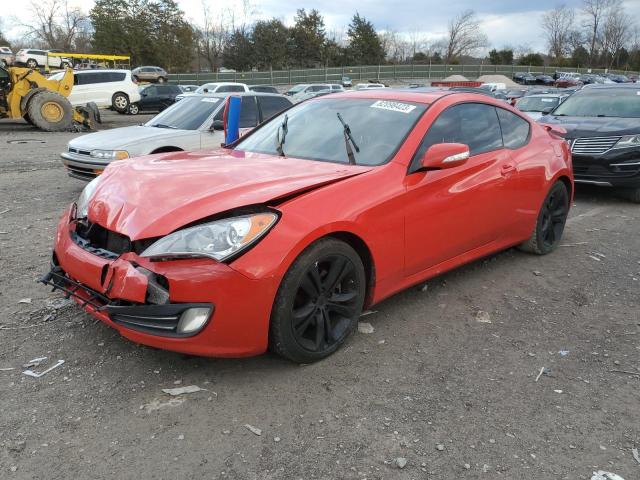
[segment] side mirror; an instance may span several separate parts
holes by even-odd
[[[148,94],[146,92],[142,92],[141,95],[142,97],[146,97]]]
[[[541,113],[542,113],[543,117],[545,115],[547,115],[552,112],[554,108],[552,107],[546,107],[548,108],[544,108]]]
[[[214,120],[212,126],[212,130],[220,131],[224,130],[224,122],[221,120]]]
[[[465,164],[470,155],[470,151],[468,145],[457,143],[439,143],[431,146],[424,155],[421,161],[421,167],[426,170],[443,169],[453,168]]]
[[[204,88],[203,91],[203,93],[208,93],[209,91],[209,89],[208,88]]]

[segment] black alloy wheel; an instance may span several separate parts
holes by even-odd
[[[566,185],[561,181],[557,181],[550,189],[541,207],[536,223],[536,227],[529,240],[520,246],[522,250],[541,255],[549,253],[555,249],[561,240],[569,211],[569,194]]]
[[[323,239],[305,250],[288,271],[281,285],[272,313],[271,336],[270,340],[272,349],[281,355],[299,363],[309,363],[325,357],[336,351],[340,346],[355,329],[364,304],[366,278],[362,262],[359,256],[348,244],[332,239]]]
[[[562,235],[568,214],[568,197],[566,189],[553,189],[550,193],[546,200],[542,210],[542,236],[545,248],[551,249],[555,247]]]

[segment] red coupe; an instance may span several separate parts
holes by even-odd
[[[571,156],[566,142],[501,101],[483,95],[450,91],[412,92],[384,89],[329,95],[298,104],[254,130],[231,147],[210,152],[175,152],[113,162],[101,176],[89,183],[76,203],[67,208],[58,225],[51,271],[41,280],[71,295],[88,312],[134,342],[190,354],[210,356],[249,356],[271,350],[296,362],[312,362],[335,352],[355,329],[362,310],[399,291],[468,262],[515,245],[539,255],[552,251],[560,241],[573,194]]]

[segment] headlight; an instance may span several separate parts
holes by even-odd
[[[621,148],[636,147],[640,147],[640,135],[630,135],[628,136],[624,136],[617,142],[613,148]]]
[[[82,218],[86,218],[88,214],[88,208],[89,202],[95,191],[102,177],[98,176],[88,183],[83,190],[80,195],[76,204],[76,218],[80,219]]]
[[[253,244],[266,234],[275,223],[278,217],[274,212],[263,213],[234,217],[200,225],[175,232],[157,241],[142,252],[141,257],[167,258],[209,257],[219,261],[222,261]]]
[[[123,150],[92,150],[89,155],[93,158],[109,160],[120,160],[124,159],[129,158],[128,152]]]

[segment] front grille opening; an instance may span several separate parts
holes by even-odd
[[[102,257],[107,258],[116,257],[124,253],[132,251],[132,245],[130,240],[127,236],[108,230],[96,223],[86,223],[77,222],[75,234],[71,236],[77,244],[83,248]]]

